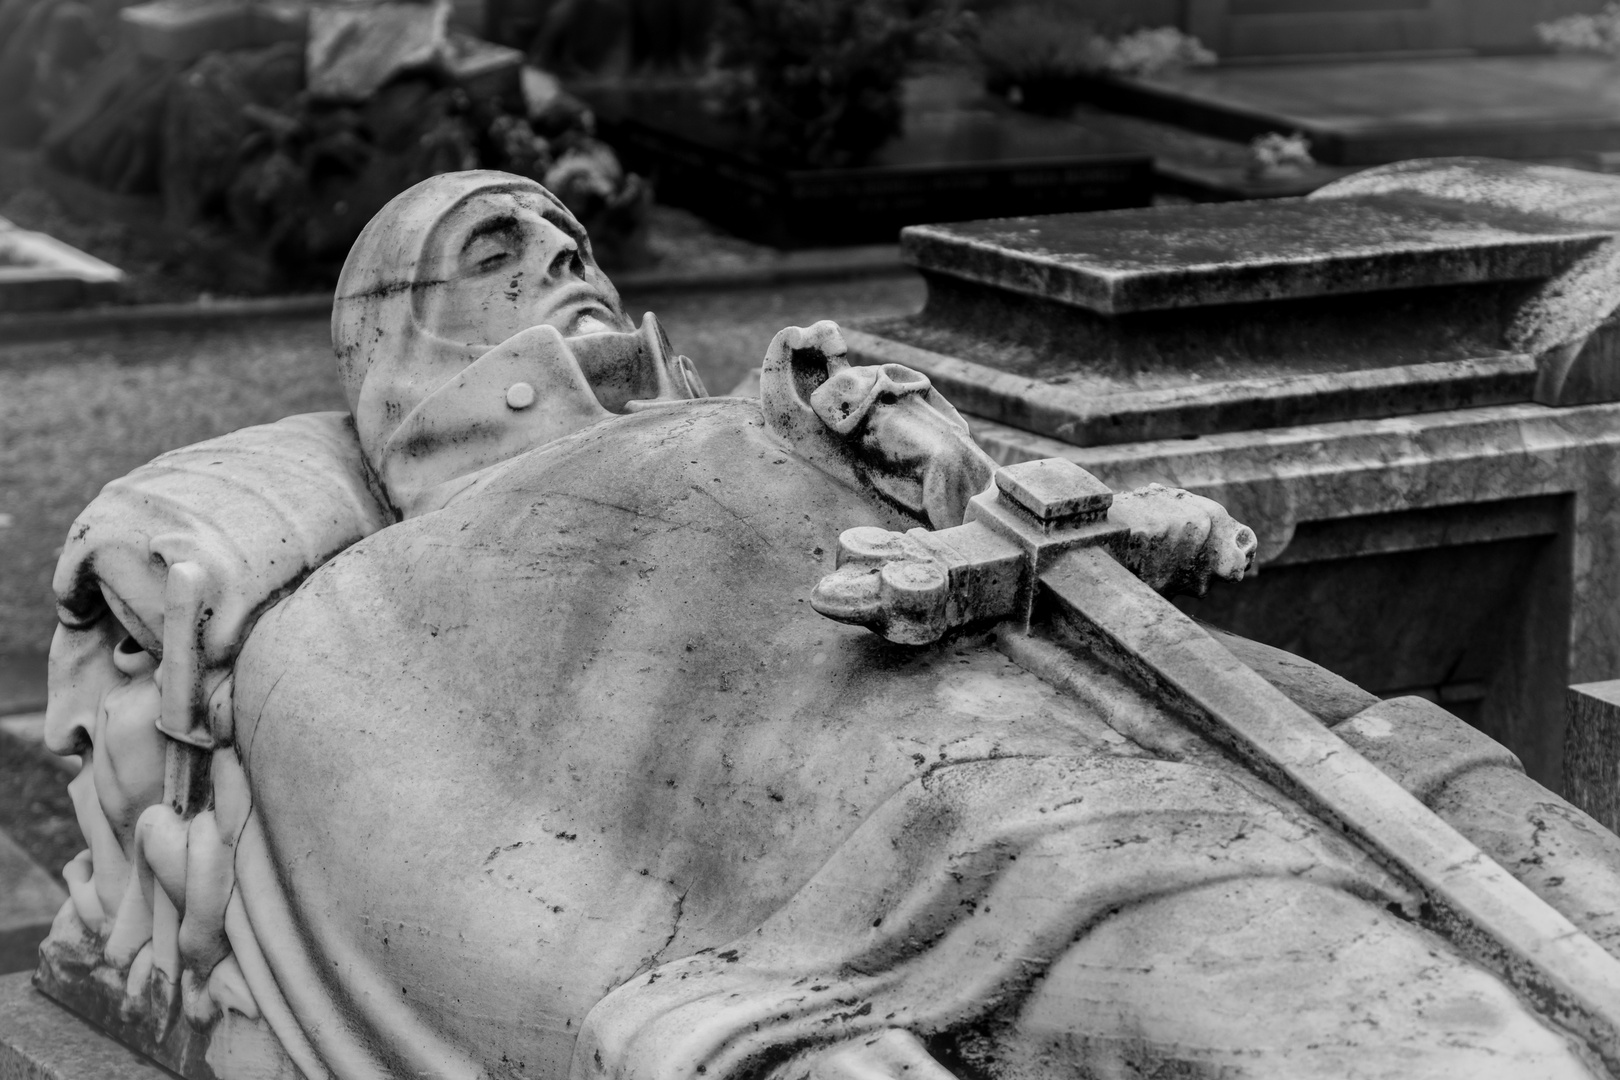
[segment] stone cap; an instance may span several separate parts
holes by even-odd
[[[997,470],[994,478],[997,490],[1043,524],[1077,520],[1093,520],[1105,513],[1112,504],[1113,491],[1077,464],[1062,458],[1048,458],[1013,464]]]
[[[904,258],[918,269],[1113,315],[1145,311],[1550,277],[1614,233],[1602,229],[1519,212],[1421,197],[1376,195],[1331,199],[1279,199],[986,220],[910,227],[901,232]]]

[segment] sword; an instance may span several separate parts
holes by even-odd
[[[1042,622],[1064,629],[1081,645],[1155,689],[1165,701],[1228,753],[1349,837],[1423,897],[1418,920],[1443,933],[1468,956],[1500,975],[1548,1017],[1585,1039],[1612,1070],[1620,1070],[1620,962],[1332,731],[1265,680],[1119,562],[1131,550],[1127,530],[1106,520],[1113,494],[1091,474],[1065,459],[1043,459],[1000,468],[994,490],[974,497],[964,525],[940,531],[851,528],[840,537],[837,569],[817,586],[811,603],[826,616],[868,627],[900,643],[921,644],[937,640],[956,627],[999,621],[1003,652],[1026,665],[1031,628]]]

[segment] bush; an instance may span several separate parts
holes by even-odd
[[[1620,59],[1620,3],[1609,3],[1601,13],[1572,15],[1536,25],[1536,34],[1543,44],[1561,51],[1595,53]]]
[[[719,17],[709,87],[722,113],[744,125],[764,158],[788,166],[835,167],[857,165],[902,129],[901,81],[911,60],[950,32],[954,8],[944,0],[734,0]]]
[[[1092,23],[1057,3],[1009,5],[986,16],[974,41],[987,86],[998,93],[1017,88],[1023,98],[1042,98],[1048,86],[1066,84],[1104,71],[1108,44]]]
[[[1197,40],[1174,27],[1142,28],[1111,38],[1101,33],[1072,0],[1036,0],[994,7],[983,18],[973,44],[989,90],[1008,95],[1034,111],[1063,111],[1082,97],[1081,85],[1088,79],[1106,75],[1151,75],[1168,69],[1213,64],[1217,57]]]

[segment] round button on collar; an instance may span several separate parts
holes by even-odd
[[[507,389],[505,399],[507,404],[511,409],[519,411],[526,409],[533,405],[536,399],[536,392],[532,385],[526,382],[517,382]]]

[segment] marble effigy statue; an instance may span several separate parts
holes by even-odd
[[[766,350],[759,398],[711,397],[651,317],[630,321],[575,219],[534,182],[480,171],[428,179],[386,206],[355,244],[336,292],[332,336],[351,412],[300,416],[174,451],[108,485],[73,525],[60,558],[47,731],[52,748],[85,760],[70,788],[88,846],[64,871],[71,895],[42,950],[37,986],[190,1080],[532,1077],[544,1080],[1013,1080],[1148,1077],[1605,1077],[1620,1067],[1620,840],[1523,774],[1511,753],[1424,700],[1380,701],[1303,660],[1191,623],[1163,596],[1243,576],[1255,538],[1214,503],[1169,487],[1114,494],[1064,460],[996,468],[927,379],[901,366],[851,367],[832,323],[783,330]]]

